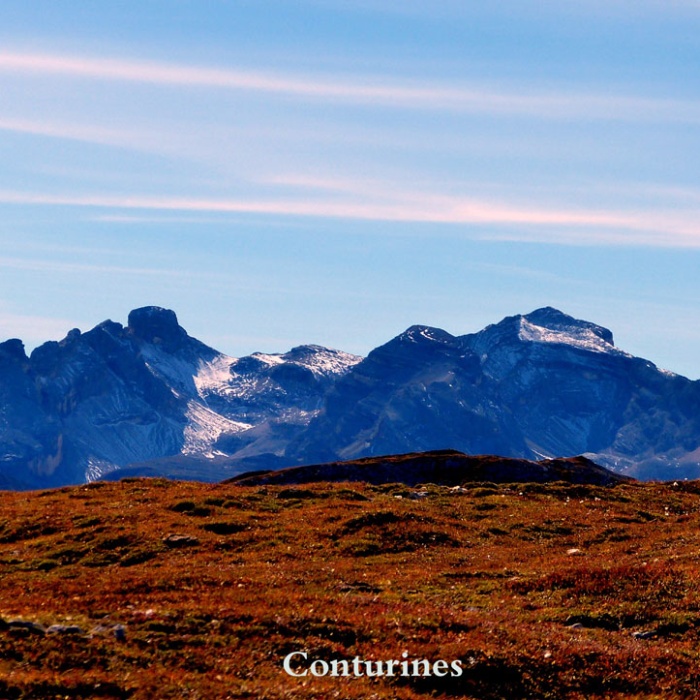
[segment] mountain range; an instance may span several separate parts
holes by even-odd
[[[163,475],[212,481],[255,469],[270,469],[392,454],[447,449],[535,460],[581,455],[616,472],[645,479],[700,478],[700,383],[661,369],[616,347],[610,330],[549,307],[506,318],[475,333],[458,336],[427,326],[413,326],[364,358],[315,345],[302,345],[282,354],[257,353],[234,359],[189,336],[171,310],[150,306],[131,311],[126,325],[107,320],[86,333],[72,329],[63,340],[46,342],[28,356],[20,339],[0,343],[0,487],[13,489],[49,487],[128,475]]]

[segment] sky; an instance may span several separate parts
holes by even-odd
[[[74,326],[85,331],[107,318],[124,323],[131,309],[151,304],[173,309],[189,334],[234,357],[257,351],[282,352],[305,342],[364,354],[416,323],[436,326],[458,335],[546,305],[612,329],[618,347],[696,380],[700,371],[700,0],[500,0],[496,3],[444,0],[125,0],[113,3],[76,0],[4,0],[0,5],[0,340],[19,336],[29,349],[47,340],[60,340]]]

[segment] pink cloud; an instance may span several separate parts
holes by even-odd
[[[149,83],[167,86],[199,87],[255,91],[334,101],[338,100],[364,104],[378,104],[408,108],[432,110],[437,109],[484,113],[523,114],[546,118],[568,118],[575,117],[643,120],[661,118],[674,121],[700,121],[700,105],[696,102],[665,99],[645,99],[614,94],[602,95],[576,93],[530,94],[501,90],[416,84],[398,84],[373,76],[353,81],[305,76],[299,77],[277,75],[259,72],[127,60],[24,53],[5,51],[0,53],[0,71],[17,74],[53,75],[91,79]]]
[[[83,195],[55,195],[39,193],[0,191],[0,203],[21,205],[58,206],[122,210],[224,214],[251,214],[439,224],[524,227],[520,233],[502,232],[488,233],[488,237],[516,240],[545,240],[550,242],[583,243],[587,242],[692,247],[700,247],[700,225],[695,211],[684,214],[656,210],[636,213],[625,212],[545,208],[526,208],[505,203],[479,201],[456,196],[426,196],[419,193],[405,193],[399,198],[392,198],[390,192],[384,201],[324,201],[320,199],[289,200],[279,199],[239,200],[206,199],[148,196]]]
[[[130,132],[88,125],[65,124],[56,122],[22,119],[0,118],[0,130],[54,138],[58,138],[105,145],[131,146],[135,147],[145,145],[148,140],[143,136],[139,137],[135,134]]]
[[[140,276],[148,275],[180,278],[184,276],[191,277],[193,273],[185,273],[178,271],[166,269],[129,267],[110,265],[98,265],[81,263],[53,261],[0,256],[0,268],[30,271],[35,272],[54,272],[71,274],[85,272],[109,274],[132,274]]]

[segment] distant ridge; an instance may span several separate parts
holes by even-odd
[[[617,483],[635,481],[603,468],[583,456],[535,461],[487,455],[469,456],[451,449],[425,452],[366,458],[315,465],[295,467],[274,471],[242,474],[225,481],[242,485],[287,485],[320,482],[364,482],[376,485],[397,482],[412,486],[424,483],[453,486],[469,482],[513,483],[546,483],[560,481],[576,484],[607,486]]]

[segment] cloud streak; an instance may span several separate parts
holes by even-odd
[[[351,81],[328,77],[307,76],[299,77],[224,68],[213,68],[153,62],[78,56],[0,51],[0,73],[49,77],[55,76],[105,81],[116,81],[186,88],[206,88],[259,92],[283,96],[325,101],[415,109],[530,116],[549,119],[568,118],[612,119],[638,121],[659,120],[696,123],[700,120],[700,103],[696,101],[629,97],[613,94],[587,94],[575,93],[533,94],[478,88],[399,83],[374,76]]]
[[[0,268],[36,272],[46,272],[72,274],[79,273],[121,274],[131,274],[139,276],[157,276],[179,278],[187,278],[200,275],[190,272],[184,272],[168,269],[131,267],[108,265],[99,265],[83,263],[74,263],[10,257],[0,257]]]
[[[69,124],[28,119],[0,118],[0,131],[7,131],[16,133],[77,141],[102,145],[136,148],[142,148],[149,143],[148,137],[125,131],[84,124]]]
[[[7,191],[0,191],[0,203],[11,205],[72,207],[126,211],[141,211],[220,214],[247,214],[427,224],[443,224],[496,228],[480,235],[491,239],[540,241],[579,244],[591,243],[604,244],[650,245],[666,247],[700,247],[700,219],[695,211],[683,214],[658,210],[635,213],[627,212],[525,207],[506,203],[480,201],[459,196],[429,195],[407,192],[394,199],[368,202],[356,199],[345,201],[326,201],[322,199],[206,199],[160,196],[69,195]],[[514,233],[512,227],[523,227]]]

